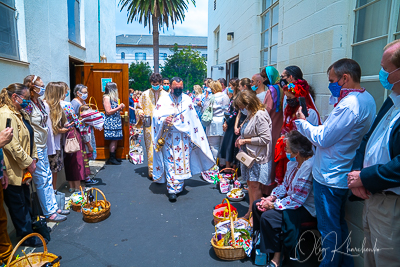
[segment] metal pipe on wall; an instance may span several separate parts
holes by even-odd
[[[100,0],[98,0],[98,42],[99,58],[99,62],[101,62],[101,57],[100,42]]]

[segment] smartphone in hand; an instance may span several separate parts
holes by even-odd
[[[306,104],[306,101],[304,97],[299,97],[299,103],[302,108],[302,113],[306,116],[304,117],[308,117],[309,116]]]
[[[11,128],[11,118],[7,118],[6,123],[6,128]]]

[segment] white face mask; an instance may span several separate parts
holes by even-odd
[[[244,109],[240,111],[242,112],[242,113],[247,116],[248,114],[248,113],[247,109]]]
[[[83,100],[86,100],[88,96],[88,93],[85,94],[81,93],[81,97],[79,97]]]

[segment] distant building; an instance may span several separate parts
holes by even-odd
[[[109,62],[115,62],[115,1],[102,0],[96,1],[70,0],[61,1],[47,0],[36,1],[20,0],[0,0],[0,88],[6,87],[12,83],[22,83],[25,76],[32,74],[39,75],[46,84],[51,81],[64,81],[73,87],[75,83],[75,71],[74,64],[81,64],[85,62],[100,62],[100,56],[104,54]]]
[[[153,35],[127,35],[123,34],[116,37],[116,62],[121,63],[144,62],[148,62],[151,68],[154,69],[153,42]],[[167,57],[172,54],[171,48],[173,48],[175,43],[178,44],[179,49],[189,46],[194,50],[199,51],[202,56],[207,60],[207,37],[185,36],[173,36],[159,35],[159,60],[161,67]]]
[[[396,39],[400,39],[400,20],[399,15],[400,1],[388,0],[363,1],[349,0],[314,0],[300,1],[278,0],[208,0],[208,64],[207,69],[208,75],[214,78],[250,77],[266,66],[270,65],[275,66],[281,73],[286,66],[297,65],[302,69],[305,78],[316,91],[316,104],[323,120],[333,107],[328,104],[330,95],[326,70],[332,63],[341,58],[352,58],[358,62],[362,69],[362,85],[374,96],[378,110],[388,95],[379,82],[380,61],[383,47],[388,43]]]

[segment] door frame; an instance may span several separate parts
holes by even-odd
[[[113,70],[117,71],[121,71],[122,75],[122,84],[117,84],[119,93],[119,97],[122,103],[126,104],[124,110],[120,112],[121,117],[123,126],[123,133],[124,137],[122,147],[120,144],[117,148],[116,153],[117,158],[121,158],[125,159],[128,158],[129,152],[129,135],[130,137],[129,128],[129,63],[92,63],[84,62],[83,64],[75,65],[75,69],[76,83],[80,83],[86,85],[93,74],[96,70],[100,71],[109,70],[111,73]],[[99,159],[105,159],[109,157],[109,152],[108,143],[110,142],[105,140],[104,152],[98,151],[97,155]],[[98,101],[98,107],[100,112],[105,112],[102,103]]]

